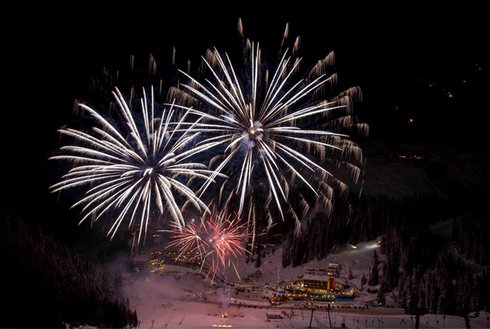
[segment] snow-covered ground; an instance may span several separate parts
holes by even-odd
[[[379,247],[375,241],[348,247],[344,251],[320,261],[313,261],[300,267],[281,268],[281,250],[266,255],[258,276],[241,291],[237,292],[238,285],[230,287],[223,284],[216,286],[204,281],[202,275],[197,271],[177,266],[166,266],[164,271],[152,274],[148,266],[138,272],[124,273],[123,278],[123,293],[129,298],[131,307],[136,309],[140,320],[139,328],[217,328],[221,327],[244,328],[308,328],[311,322],[311,328],[345,327],[350,328],[413,328],[416,319],[396,308],[362,307],[375,299],[375,294],[362,293],[352,304],[336,303],[328,315],[325,303],[318,303],[313,311],[302,301],[271,307],[265,298],[273,292],[268,287],[274,288],[281,281],[292,281],[304,274],[306,268],[325,267],[328,262],[336,262],[343,265],[338,280],[345,282],[350,266],[354,278],[347,282],[359,288],[361,275],[372,263],[374,250]],[[463,318],[455,316],[425,315],[420,318],[420,328],[465,328]],[[489,328],[489,314],[481,311],[478,317],[471,317],[471,328]],[[258,272],[253,264],[238,262],[238,269],[243,279]],[[227,275],[229,280],[239,283],[231,270]],[[267,314],[281,315],[282,319],[268,319]],[[140,260],[150,259],[149,255],[139,255]]]

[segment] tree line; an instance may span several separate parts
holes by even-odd
[[[128,300],[117,295],[114,290],[113,283],[118,280],[106,272],[98,270],[86,259],[75,253],[52,237],[44,234],[40,229],[34,229],[17,216],[0,208],[0,258],[3,264],[0,277],[3,305],[0,309],[0,327],[63,327],[67,324],[72,326],[85,324],[103,327],[135,327],[138,323],[138,318],[135,310],[131,310]]]
[[[313,259],[321,259],[334,252],[336,247],[345,245],[346,242],[356,243],[381,237],[381,252],[386,260],[378,261],[376,256],[371,268],[366,270],[370,277],[363,280],[370,285],[379,285],[378,301],[384,303],[386,294],[393,296],[397,303],[411,314],[420,315],[425,313],[452,314],[467,316],[470,311],[490,310],[490,226],[490,206],[484,203],[465,211],[458,216],[452,218],[447,201],[428,195],[415,195],[399,199],[392,199],[385,196],[363,196],[359,198],[352,198],[348,202],[336,204],[332,215],[318,213],[304,225],[299,236],[292,231],[285,232],[286,237],[283,247],[283,266],[297,266]],[[446,223],[444,228],[437,228],[438,223]]]

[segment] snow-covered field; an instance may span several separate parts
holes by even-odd
[[[336,303],[328,316],[325,303],[318,303],[314,311],[307,307],[303,301],[271,307],[264,298],[273,292],[266,287],[275,287],[279,281],[292,281],[304,273],[306,267],[324,267],[329,262],[334,261],[343,265],[339,281],[344,281],[350,266],[354,277],[349,283],[359,288],[361,275],[371,264],[374,250],[378,247],[375,241],[348,248],[338,254],[321,261],[313,261],[301,267],[281,268],[281,250],[269,254],[262,263],[261,274],[248,285],[244,291],[239,292],[233,287],[211,285],[203,280],[202,276],[196,271],[177,266],[166,266],[164,271],[158,274],[152,273],[146,268],[139,272],[127,273],[123,275],[123,293],[129,298],[131,306],[137,310],[141,328],[221,328],[225,327],[240,328],[308,328],[310,324],[312,328],[346,327],[351,328],[413,328],[416,319],[396,308],[360,308],[375,299],[375,295],[363,293],[347,308],[348,304]],[[425,315],[420,318],[420,328],[465,328],[464,321],[460,316]],[[489,314],[481,311],[479,316],[471,318],[471,328],[489,328]],[[242,262],[237,266],[243,278],[258,272],[254,265]],[[281,315],[282,319],[268,319],[267,314]],[[231,282],[237,280],[231,271],[228,276]],[[150,256],[140,255],[142,261]]]

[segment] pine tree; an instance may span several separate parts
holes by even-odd
[[[367,283],[367,279],[365,274],[364,272],[361,278],[361,289],[363,289],[363,286]]]
[[[380,261],[379,263],[379,258],[377,254],[376,250],[374,250],[373,259],[373,265],[375,265],[375,266],[379,265]]]
[[[371,268],[371,271],[368,283],[369,285],[374,286],[378,284],[379,282],[379,270],[378,272],[379,259],[376,250],[374,250],[373,259],[373,264]]]
[[[257,268],[261,266],[261,257],[260,253],[257,253],[256,256],[255,263],[255,267],[257,267]]]
[[[382,286],[378,291],[376,299],[377,305],[382,306],[384,306],[386,304],[386,300],[384,288]]]
[[[379,274],[378,269],[376,265],[374,265],[371,267],[371,271],[368,283],[370,286],[374,286],[378,284],[379,282]]]

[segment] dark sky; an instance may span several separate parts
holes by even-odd
[[[150,52],[163,59],[169,59],[172,47],[176,46],[178,59],[197,58],[210,46],[234,50],[238,47],[237,18],[242,17],[246,35],[261,42],[264,47],[277,45],[282,35],[285,23],[290,22],[290,36],[301,35],[303,56],[310,63],[333,49],[336,53],[340,84],[361,85],[365,101],[358,108],[358,115],[372,126],[372,135],[385,138],[401,125],[400,121],[415,115],[421,128],[417,133],[422,141],[458,135],[453,130],[461,126],[466,133],[482,131],[484,127],[481,115],[486,106],[483,95],[488,85],[488,52],[484,50],[488,45],[489,22],[482,5],[474,6],[466,2],[458,6],[445,5],[431,7],[413,4],[396,8],[384,5],[356,5],[349,2],[339,5],[329,1],[317,2],[296,2],[296,7],[284,6],[266,10],[254,3],[247,2],[228,4],[238,8],[218,8],[218,3],[211,2],[197,6],[181,1],[169,6],[164,2],[124,6],[119,4],[110,10],[84,4],[78,5],[71,3],[65,7],[20,8],[4,14],[12,16],[15,24],[3,27],[3,51],[7,57],[4,63],[5,80],[2,130],[4,145],[2,160],[2,188],[9,192],[3,203],[24,206],[26,198],[43,199],[46,189],[47,156],[58,147],[56,129],[72,120],[73,100],[87,92],[91,75],[98,75],[104,66],[115,67],[126,63],[131,53],[145,60]],[[455,103],[447,103],[449,92],[456,92]]]

